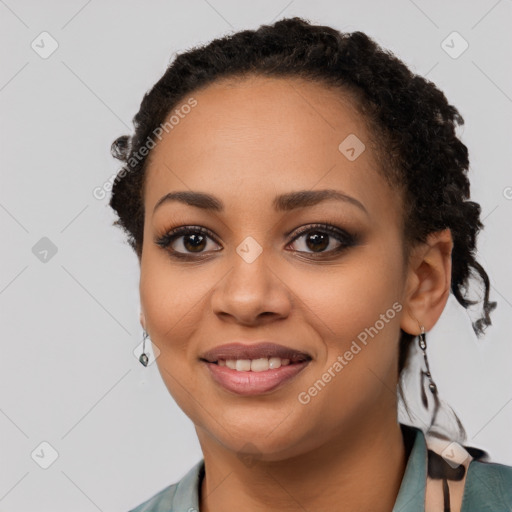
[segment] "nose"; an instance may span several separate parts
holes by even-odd
[[[222,320],[249,326],[272,322],[287,317],[290,313],[292,302],[292,293],[289,287],[271,266],[270,262],[266,259],[263,253],[250,263],[235,253],[233,257],[233,263],[232,267],[214,289],[211,298],[212,311]]]

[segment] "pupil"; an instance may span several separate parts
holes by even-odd
[[[307,239],[308,240],[307,244],[310,249],[314,250],[315,248],[320,249],[320,251],[325,249],[328,245],[328,239],[329,235],[322,233],[318,232],[314,232],[309,235]],[[313,240],[312,246],[311,247],[308,241]]]
[[[204,246],[204,241],[205,237],[201,235],[192,234],[185,237],[184,242],[185,247],[193,252],[199,252],[198,249],[201,250],[199,249],[205,248],[200,245],[203,244]],[[191,244],[187,243],[192,240],[193,240]]]

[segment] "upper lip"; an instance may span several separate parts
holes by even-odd
[[[248,359],[254,359],[274,357],[278,357],[282,359],[289,359],[292,361],[302,361],[311,360],[311,356],[307,353],[288,347],[270,342],[266,342],[247,344],[236,342],[216,347],[201,354],[200,359],[213,363],[219,360]]]

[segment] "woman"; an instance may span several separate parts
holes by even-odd
[[[360,32],[346,34],[293,17],[253,31],[242,31],[179,55],[143,100],[135,119],[135,135],[116,139],[112,153],[124,162],[113,188],[111,203],[140,261],[141,326],[160,352],[157,364],[169,392],[194,424],[204,457],[177,484],[170,485],[132,511],[318,510],[333,511],[510,510],[512,503],[512,467],[484,461],[486,452],[459,444],[463,437],[438,421],[442,408],[428,364],[425,334],[437,323],[451,291],[465,308],[471,303],[463,294],[472,271],[484,284],[483,315],[473,326],[479,335],[490,322],[489,279],[474,256],[481,207],[469,199],[468,149],[455,135],[455,126],[464,120],[433,83],[411,73],[404,64]],[[414,358],[423,364],[417,371],[423,385],[416,403],[407,404],[413,416],[420,401],[430,410],[431,423],[410,426],[397,422],[397,385]]]

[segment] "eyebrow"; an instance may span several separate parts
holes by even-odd
[[[356,206],[368,215],[368,212],[362,203],[353,197],[333,189],[325,189],[323,190],[306,190],[296,191],[280,195],[275,197],[272,204],[275,210],[279,212],[289,211],[300,208],[312,206],[324,201],[331,200],[336,200],[343,201]],[[160,198],[153,209],[153,215],[159,207],[165,203],[172,202],[178,202],[208,211],[220,212],[224,212],[224,205],[221,200],[212,195],[205,193],[193,191],[179,191],[169,193]]]

